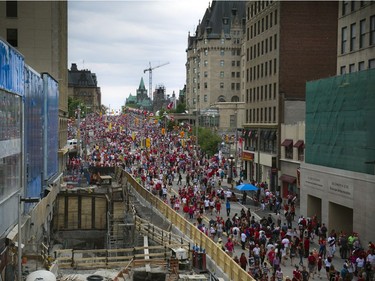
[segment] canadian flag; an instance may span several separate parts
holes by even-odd
[[[172,109],[173,105],[173,102],[172,102],[167,105],[167,109]]]

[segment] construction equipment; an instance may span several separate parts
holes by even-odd
[[[151,100],[152,98],[152,70],[154,70],[155,69],[166,65],[170,63],[168,62],[164,63],[156,66],[154,67],[151,66],[151,62],[149,62],[149,68],[145,69],[144,72],[145,74],[148,70],[149,74],[149,96]]]

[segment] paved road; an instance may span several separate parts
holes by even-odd
[[[231,202],[231,207],[230,218],[232,218],[235,213],[240,214],[243,207],[246,211],[249,207],[252,215],[254,215],[256,220],[259,220],[260,218],[267,217],[271,214],[275,223],[277,218],[275,213],[267,209],[263,210],[258,206],[255,206],[249,195],[246,204],[244,205],[239,202]],[[281,266],[285,278],[287,276],[293,278],[293,271],[295,268],[295,264],[299,263],[299,258],[295,258],[293,266],[290,264],[290,260],[287,260],[285,266]],[[175,177],[173,184],[172,190],[169,192],[168,197],[175,195],[178,197],[178,191],[179,187],[185,185],[185,173],[182,176],[182,185],[178,186],[177,183],[178,177]],[[204,219],[205,225],[208,226],[211,219],[216,220],[217,215],[214,211],[212,216],[210,213],[204,213]],[[333,265],[335,266],[336,270],[341,270],[343,265],[344,261],[336,257],[333,261]],[[248,250],[242,250],[241,245],[235,245],[235,253],[233,256],[237,255],[239,257],[243,251],[244,252],[248,258]],[[295,219],[293,222],[293,227],[297,227],[297,219],[300,214],[300,210],[297,205]],[[226,221],[227,217],[225,206],[225,203],[222,203],[221,215]],[[321,273],[321,278],[315,277],[317,279],[327,280],[325,272],[324,264]],[[240,191],[231,190],[236,193],[238,198],[242,199],[242,195]],[[319,248],[316,242],[310,245],[310,249]],[[229,185],[226,185],[226,180],[222,186],[224,190],[229,190]],[[282,213],[282,224],[286,221],[285,217]],[[224,237],[223,240],[223,244],[225,244],[228,238]],[[304,258],[304,264],[307,268],[307,259]],[[182,213],[182,208],[180,208],[180,212]],[[215,237],[215,242],[217,239]],[[196,219],[193,221],[196,222]],[[170,202],[168,199],[168,203]]]

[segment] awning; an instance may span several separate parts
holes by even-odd
[[[292,146],[295,147],[299,149],[301,147],[303,147],[304,143],[304,141],[303,140],[299,140]]]
[[[291,176],[284,174],[282,174],[279,179],[284,182],[286,182],[290,184],[292,184],[296,182],[296,177]]]
[[[293,144],[293,140],[289,139],[286,139],[282,142],[281,146],[289,147],[290,146]]]

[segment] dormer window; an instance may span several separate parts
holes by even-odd
[[[222,20],[224,25],[228,25],[229,23],[229,18],[227,17],[223,17],[223,19]]]

